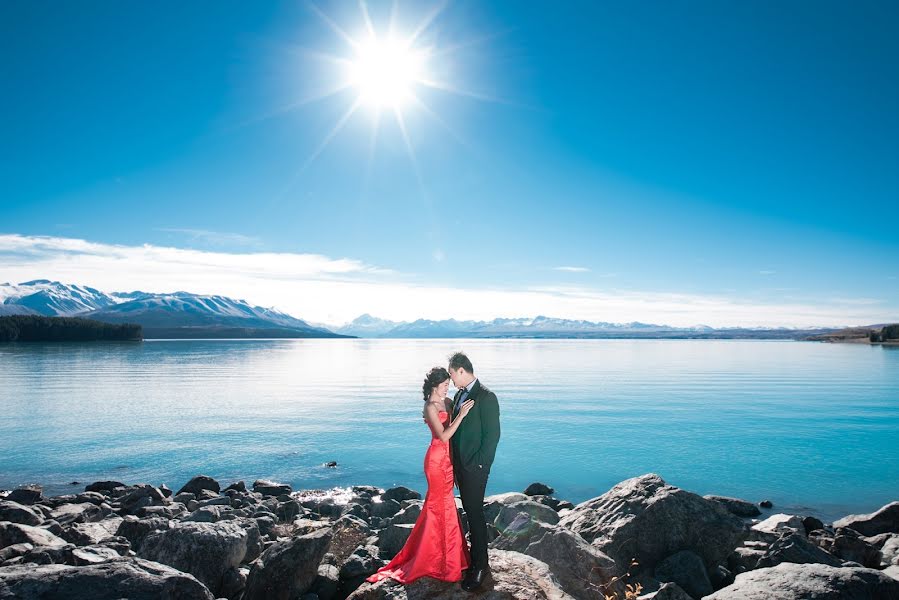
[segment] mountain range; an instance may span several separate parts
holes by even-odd
[[[347,337],[313,325],[274,309],[250,305],[245,301],[218,295],[200,295],[181,291],[170,293],[152,293],[139,291],[107,293],[88,287],[40,279],[16,284],[0,283],[0,315],[25,314],[52,316],[81,317],[111,323],[136,323],[142,325],[144,338],[290,337]]]
[[[812,335],[832,332],[833,328],[798,329],[784,328],[714,328],[704,325],[677,327],[637,322],[617,323],[564,319],[541,316],[533,318],[498,318],[488,321],[433,320],[391,321],[364,314],[347,324],[335,327],[310,323],[274,309],[252,306],[245,301],[218,295],[202,295],[185,292],[155,293],[138,291],[106,293],[90,287],[39,279],[18,284],[0,283],[0,315],[27,314],[50,316],[78,316],[111,323],[137,323],[142,325],[145,338],[277,337],[447,338],[679,338],[802,339]]]
[[[763,339],[800,339],[810,335],[833,331],[826,328],[804,329],[778,328],[728,328],[718,329],[705,325],[681,327],[634,322],[624,323],[596,322],[555,318],[540,316],[533,318],[499,318],[488,321],[431,320],[421,319],[410,322],[399,322],[381,319],[365,314],[345,325],[331,328],[338,333],[360,337],[397,338],[666,338],[677,339],[696,338],[713,339],[718,338]]]

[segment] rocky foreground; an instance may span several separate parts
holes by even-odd
[[[652,598],[656,600],[741,599],[899,599],[899,501],[868,515],[847,516],[829,526],[810,516],[775,514],[761,521],[757,505],[739,499],[697,495],[665,483],[658,475],[649,474],[621,482],[603,495],[575,506],[552,496],[553,489],[535,483],[522,493],[499,494],[484,500],[492,535],[490,558],[493,573],[481,592],[469,595],[456,584],[422,579],[406,587],[389,580],[373,584],[363,581],[400,550],[422,508],[421,494],[403,487],[384,490],[363,485],[343,490],[294,492],[288,485],[259,480],[249,489],[240,481],[223,489],[212,477],[196,476],[176,493],[167,488],[107,481],[89,484],[83,493],[45,498],[37,485],[20,488],[0,498],[0,600],[13,598],[70,599],[284,600],[477,598],[482,599],[557,599]]]

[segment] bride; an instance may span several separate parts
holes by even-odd
[[[453,493],[454,477],[450,454],[449,441],[474,404],[473,400],[465,401],[454,421],[449,419],[452,401],[447,397],[450,375],[443,367],[434,367],[428,372],[422,387],[424,402],[423,416],[431,431],[432,438],[424,459],[424,469],[428,486],[421,512],[404,546],[396,556],[376,573],[366,579],[371,583],[390,577],[404,584],[424,576],[446,581],[460,581],[464,572],[470,565],[470,551],[463,535]]]

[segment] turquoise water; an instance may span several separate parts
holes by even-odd
[[[0,346],[0,489],[37,481],[51,494],[83,488],[68,483],[111,479],[178,486],[200,472],[227,482],[265,477],[288,482],[296,489],[368,484],[426,489],[421,464],[431,435],[421,419],[420,384],[425,371],[459,348],[469,353],[483,381],[499,395],[502,435],[487,493],[521,490],[535,480],[555,487],[557,496],[578,502],[600,494],[622,479],[652,471],[685,490],[773,501],[776,509],[801,510],[830,519],[851,512],[868,512],[899,498],[899,348],[780,341],[634,340],[223,340],[93,344],[16,344]],[[321,466],[331,459],[340,463],[336,470]]]

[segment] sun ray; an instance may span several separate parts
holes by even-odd
[[[316,149],[303,164],[299,172],[302,173],[324,150],[331,141],[343,128],[347,122],[363,103],[358,98],[335,124]]]
[[[358,49],[359,43],[345,31],[316,5],[312,2],[309,2],[310,9],[318,16],[353,49]]]
[[[437,17],[442,13],[449,3],[449,0],[442,0],[435,5],[422,21],[410,35],[406,43],[410,47],[414,45],[420,35],[424,33]]]
[[[359,1],[360,8],[363,18],[366,30],[371,38],[376,38],[377,36],[376,32],[373,25],[368,9],[367,4],[364,0]]]
[[[415,173],[418,184],[423,197],[427,196],[423,180],[415,154],[408,133],[402,113],[396,106],[394,109],[394,114],[398,124]]]

